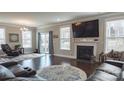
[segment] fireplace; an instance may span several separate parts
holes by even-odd
[[[94,46],[77,46],[77,59],[91,60],[92,60],[92,58],[94,55]]]

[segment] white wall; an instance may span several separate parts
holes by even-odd
[[[70,22],[60,23],[62,24],[57,24],[53,26],[47,27],[48,26],[44,27],[40,27],[37,32],[44,32],[53,31],[54,36],[55,35],[59,35],[59,28],[62,26],[70,25],[75,22],[89,21],[90,20],[99,19],[99,39],[98,37],[99,42],[97,43],[97,47],[96,52],[97,52],[96,56],[98,61],[99,54],[103,51],[104,51],[105,41],[105,34],[104,36],[105,32],[105,20],[110,19],[115,17],[124,16],[124,13],[110,13],[108,14],[102,15],[90,17],[78,19],[79,20],[74,20]],[[75,43],[73,41],[73,37],[71,40],[71,50],[69,51],[65,50],[61,50],[60,47],[60,38],[54,38],[54,52],[55,54],[64,56],[69,57],[73,57],[74,59],[74,47]],[[94,38],[93,38],[89,38],[87,39],[94,40]],[[71,36],[72,38],[72,34],[71,32]]]

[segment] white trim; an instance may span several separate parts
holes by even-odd
[[[72,26],[68,25],[63,26],[65,25],[61,26],[59,29],[60,31],[59,32],[60,38],[59,43],[60,41],[59,45],[60,44],[60,50],[65,50],[70,51],[71,49],[71,27]],[[69,38],[65,38],[61,37],[61,29],[63,29],[64,28],[69,28],[70,32],[69,30],[70,34],[70,37]],[[61,40],[64,39],[69,39],[69,41],[70,47],[68,48],[63,48],[61,45],[62,45]]]
[[[70,56],[58,54],[54,54],[54,56],[56,56],[68,58],[75,59],[75,57],[74,56]]]
[[[107,30],[106,27],[107,29],[107,22],[113,21],[122,20],[124,19],[124,16],[120,15],[122,16],[117,16],[106,18],[104,21],[104,52],[107,53],[107,36],[106,38],[107,32],[106,34]]]
[[[105,13],[92,16],[85,17],[81,17],[76,19],[71,20],[62,22],[52,24],[40,25],[37,26],[37,29],[49,28],[50,27],[58,26],[71,24],[76,22],[87,21],[101,18],[110,18],[110,16],[114,16],[123,15],[124,13],[120,13],[112,12],[110,13]]]
[[[6,29],[2,27],[0,29],[3,29],[3,33],[4,37],[3,36],[4,43],[0,43],[0,50],[2,50],[1,45],[2,44],[6,44]]]
[[[120,15],[121,16],[117,16],[106,18],[105,20],[106,22],[113,21],[120,20],[124,19],[124,16]]]
[[[97,43],[93,42],[89,42],[91,43],[75,43],[74,48],[74,57],[77,58],[77,48],[78,44],[80,46],[93,46],[93,52],[95,57],[97,54]]]
[[[0,26],[5,26],[16,27],[20,27],[24,26],[32,28],[36,27],[38,26],[34,26],[24,25],[19,24],[9,23],[0,22]]]
[[[22,47],[27,48],[32,48],[33,47],[32,42],[33,44],[32,39],[33,35],[32,37],[32,31],[30,30],[26,30],[28,31],[21,31],[22,36],[21,40],[22,38]],[[24,47],[23,40],[24,40],[23,36],[23,32],[30,32],[31,37],[30,41],[31,39],[31,46],[29,47]]]
[[[106,52],[106,22],[107,22],[104,18],[103,29],[103,36],[104,34],[103,39],[103,45],[104,47],[103,52],[107,53]]]

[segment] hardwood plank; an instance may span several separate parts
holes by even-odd
[[[47,55],[37,58],[28,60],[22,61],[19,63],[21,64],[25,67],[27,67],[27,66],[32,68],[36,70],[38,70],[44,67],[51,66],[51,65],[55,65],[68,64],[79,68],[83,70],[87,73],[87,76],[91,75],[96,68],[101,64],[99,63],[93,63],[81,61],[75,59],[60,57],[55,56],[51,55],[53,56]]]

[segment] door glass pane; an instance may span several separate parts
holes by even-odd
[[[41,34],[40,45],[40,51],[41,53],[45,53],[45,34]]]
[[[45,53],[49,53],[49,34],[47,33],[41,33],[40,38],[41,36],[40,41],[40,51],[42,54]]]
[[[47,32],[45,39],[46,42],[45,43],[46,47],[45,45],[46,49],[45,52],[48,53],[49,53],[49,34]]]

